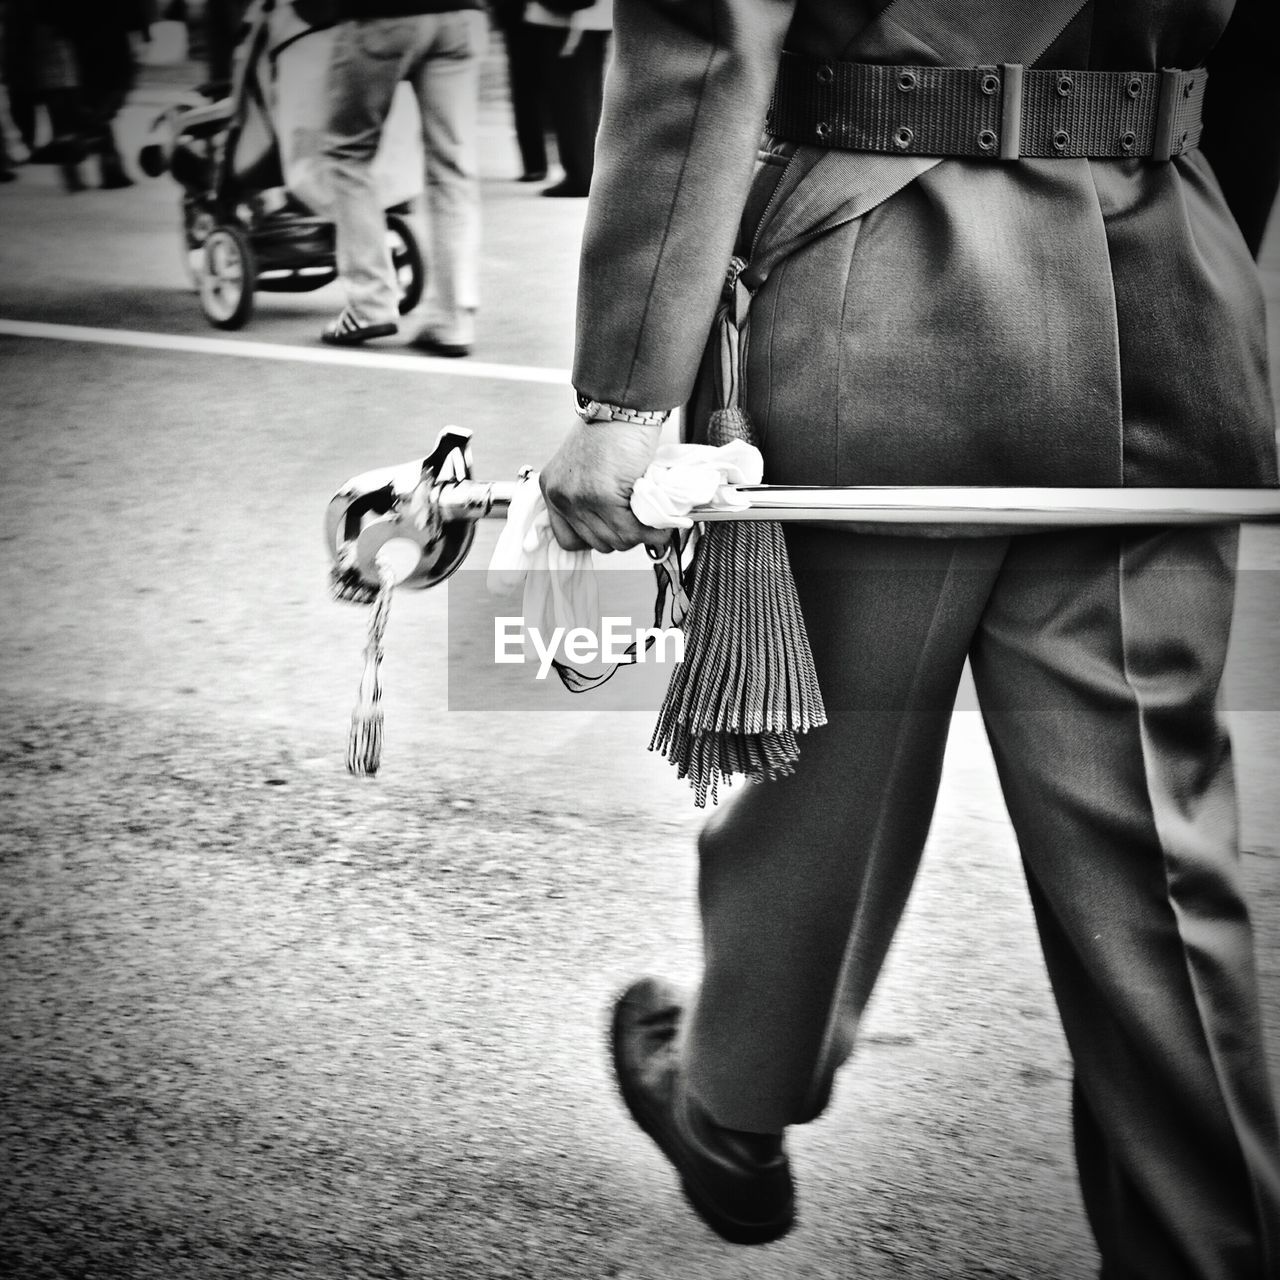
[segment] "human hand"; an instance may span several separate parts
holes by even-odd
[[[670,533],[640,524],[629,506],[633,486],[654,459],[662,429],[659,425],[622,422],[575,423],[555,454],[540,473],[539,482],[547,505],[553,534],[565,550],[591,549],[602,552],[627,549],[643,542],[658,549],[665,546]]]

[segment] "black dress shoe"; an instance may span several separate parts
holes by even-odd
[[[580,198],[589,195],[589,186],[572,182],[565,179],[546,188],[541,192],[541,196],[554,198],[561,197]]]
[[[675,988],[659,979],[645,977],[628,988],[615,1003],[612,1024],[613,1063],[622,1097],[636,1122],[652,1138],[675,1167],[688,1200],[699,1215],[720,1237],[737,1244],[761,1244],[780,1238],[792,1228],[795,1218],[795,1197],[789,1162],[781,1137],[740,1132],[717,1125],[686,1091],[679,1057],[678,1031],[684,1003]]]

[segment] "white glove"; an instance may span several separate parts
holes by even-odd
[[[516,488],[487,572],[487,587],[492,594],[507,595],[524,586],[523,616],[527,627],[536,627],[544,637],[551,638],[556,628],[588,627],[598,636],[601,625],[598,590],[591,550],[567,551],[552,536],[548,511],[534,473]]]
[[[544,498],[534,473],[516,488],[489,566],[486,585],[492,594],[507,595],[524,586],[523,616],[526,628],[536,628],[547,641],[561,627],[561,635],[578,626],[599,637],[602,627],[599,596],[591,550],[565,551],[554,538]],[[754,446],[736,440],[722,446],[667,444],[660,446],[651,465],[636,482],[629,504],[638,521],[652,528],[690,528],[694,522],[689,513],[695,508],[742,509],[750,504],[733,486],[760,484],[763,472],[762,456]]]
[[[750,504],[732,486],[760,484],[764,472],[760,451],[744,441],[735,440],[721,446],[682,444],[665,444],[660,446],[651,465],[635,484],[630,502],[632,512],[640,522],[654,528],[690,528],[694,522],[688,514],[695,506],[722,510],[743,509]]]

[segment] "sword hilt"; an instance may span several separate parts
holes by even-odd
[[[449,426],[441,432],[430,454],[421,460],[367,472],[348,480],[329,502],[325,519],[325,540],[333,561],[332,575],[335,592],[340,598],[367,601],[374,599],[386,576],[388,556],[379,557],[386,545],[395,541],[396,585],[426,589],[449,577],[464,561],[474,539],[475,521],[487,517],[504,518],[519,481],[530,472],[526,467],[514,481],[479,482],[472,479],[471,433]]]

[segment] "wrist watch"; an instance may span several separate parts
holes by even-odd
[[[607,422],[624,422],[660,426],[665,424],[672,410],[638,410],[592,399],[581,392],[576,392],[575,408],[578,415],[586,423]]]

